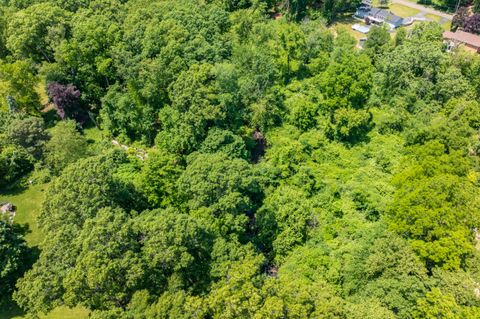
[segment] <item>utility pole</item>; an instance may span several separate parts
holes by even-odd
[[[457,3],[455,11],[455,15],[456,14],[459,8],[460,4],[460,1],[462,0],[458,0]]]

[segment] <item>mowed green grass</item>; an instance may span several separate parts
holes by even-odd
[[[71,309],[66,307],[58,307],[47,315],[46,316],[42,316],[39,318],[44,319],[81,319],[88,318],[89,312],[89,311],[83,308],[79,307]]]
[[[451,9],[446,8],[441,0],[432,0],[430,4],[421,3],[421,5],[426,7],[433,8],[440,11],[449,13],[453,13],[454,12],[454,8],[449,8]],[[416,0],[405,0],[412,3],[417,3],[418,5],[418,1]]]
[[[352,25],[357,23],[362,25],[363,21],[357,20],[351,17],[351,15],[343,15],[345,16],[339,18],[330,26],[330,30],[334,31],[336,33],[340,30],[345,30],[353,36],[357,41],[357,42],[362,38],[366,37],[367,36],[357,31],[352,29]]]
[[[416,9],[402,5],[400,4],[394,3],[389,6],[389,10],[394,14],[400,17],[405,18],[414,16],[419,13],[420,13],[420,11]]]
[[[33,185],[28,188],[23,190],[19,189],[5,192],[0,192],[0,202],[11,202],[16,206],[17,210],[15,218],[16,223],[28,226],[28,232],[25,237],[30,247],[39,245],[43,241],[43,236],[37,225],[37,216],[39,215],[44,196],[45,191],[48,186],[46,183],[42,185]],[[71,309],[64,307],[55,308],[50,314],[40,316],[40,319],[84,319],[88,318],[89,311],[80,307]],[[11,304],[0,309],[0,319],[25,319],[28,317],[15,305]]]
[[[429,19],[436,22],[440,22],[442,19],[441,17],[433,14],[425,14],[425,18]],[[450,30],[451,28],[451,21],[448,21],[442,24],[441,25],[444,30]]]
[[[40,319],[84,319],[88,318],[89,311],[83,308],[79,307],[71,309],[66,307],[58,307],[48,314],[39,316]],[[21,310],[16,307],[12,307],[14,308],[2,311],[0,308],[0,319],[25,319],[29,317],[21,312]]]
[[[0,192],[0,202],[9,202],[16,206],[16,212],[15,221],[20,224],[28,226],[28,232],[25,237],[26,240],[30,246],[38,246],[41,242],[43,238],[37,224],[37,216],[39,215],[45,192],[48,185],[44,184],[42,185],[33,185],[24,190],[18,189],[11,190],[4,192]]]
[[[425,18],[429,19],[433,21],[439,22],[441,19],[441,17],[433,14],[425,14]]]
[[[442,23],[442,28],[447,31],[450,30],[451,30],[452,25],[452,21],[449,21],[447,22],[443,24]]]

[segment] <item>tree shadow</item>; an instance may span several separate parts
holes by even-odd
[[[0,188],[0,195],[5,196],[13,196],[18,195],[25,191],[28,187],[22,184],[21,180],[16,183],[6,187]]]
[[[5,319],[9,319],[17,317],[27,315],[11,298],[10,292],[7,296],[0,296],[0,318]],[[24,254],[22,258],[23,268],[19,269],[18,278],[21,278],[27,270],[29,270],[39,257],[40,253],[40,249],[35,246],[33,247],[28,247]],[[14,224],[14,230],[20,234],[24,235],[30,231],[28,225]]]
[[[46,127],[48,128],[52,128],[60,119],[55,109],[51,109],[43,113],[43,117],[45,124]]]
[[[0,318],[5,319],[9,319],[17,317],[26,315],[26,314],[13,300],[9,299],[2,301],[0,301]]]

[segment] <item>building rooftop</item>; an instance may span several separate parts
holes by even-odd
[[[376,7],[359,7],[356,13],[357,16],[361,18],[367,17],[367,16],[371,18],[376,19],[379,21],[384,20],[387,22],[397,25],[403,22],[403,18],[400,17],[395,15],[391,12],[388,10]]]
[[[445,31],[443,34],[443,38],[446,39],[455,41],[467,44],[475,47],[480,48],[480,36],[470,33],[459,30],[455,31],[457,32]]]
[[[400,17],[390,13],[389,18],[388,16],[388,20],[394,23],[401,22],[403,22],[404,19]]]
[[[370,27],[369,26],[365,26],[358,24],[354,24],[352,27],[352,29],[360,32],[364,34],[368,33],[370,31]]]

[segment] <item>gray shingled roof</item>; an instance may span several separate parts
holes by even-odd
[[[388,22],[395,24],[399,23],[403,21],[403,18],[400,17],[395,15],[389,11],[384,9],[373,7],[366,11],[364,10],[359,10],[358,13],[362,13],[361,16],[369,16],[381,18]]]

